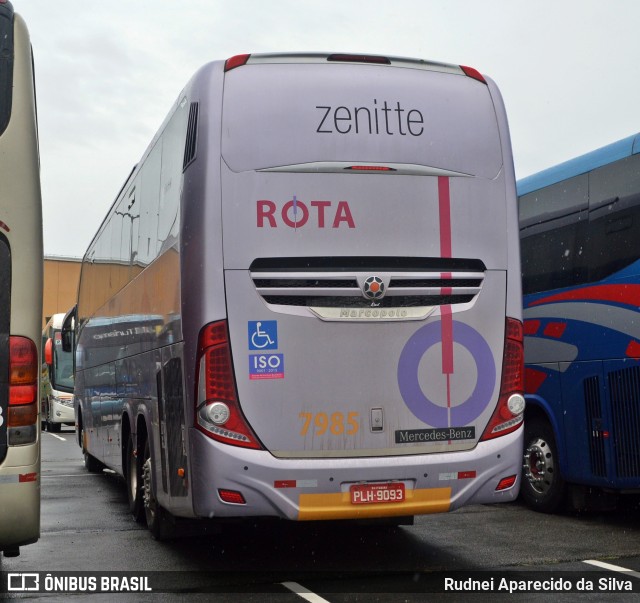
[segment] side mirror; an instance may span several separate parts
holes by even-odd
[[[45,364],[49,366],[53,365],[53,338],[48,338],[45,344],[44,357],[45,355]]]
[[[66,314],[63,321],[62,330],[62,348],[63,352],[72,352],[74,345],[74,333],[76,321],[77,306],[73,306]]]

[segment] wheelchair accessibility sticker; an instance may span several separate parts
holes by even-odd
[[[248,321],[248,342],[249,350],[274,350],[278,349],[277,327],[277,321]]]

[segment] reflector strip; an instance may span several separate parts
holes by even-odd
[[[229,490],[219,489],[218,491],[221,501],[231,504],[238,504],[242,505],[246,504],[244,497],[241,492]]]
[[[274,488],[278,489],[295,488],[317,488],[318,484],[317,480],[276,480],[274,483]]]
[[[35,472],[31,473],[23,474],[18,474],[6,475],[0,476],[0,484],[21,483],[25,483],[36,482],[38,478],[38,474]]]
[[[439,481],[448,481],[464,479],[472,479],[477,477],[476,471],[464,471],[460,472],[455,472],[439,473]]]
[[[514,475],[502,479],[496,488],[496,491],[500,491],[505,490],[510,488],[515,484],[517,477],[518,476]]]

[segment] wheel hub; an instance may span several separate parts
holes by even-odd
[[[148,457],[144,464],[143,469],[143,495],[144,505],[147,510],[152,510],[152,506],[151,477],[151,459]]]
[[[524,474],[526,479],[534,490],[541,494],[546,493],[551,487],[553,478],[554,466],[554,459],[548,444],[543,438],[535,438],[524,452],[523,463]]]

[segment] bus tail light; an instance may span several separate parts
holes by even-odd
[[[482,83],[487,84],[486,80],[482,74],[477,70],[475,68],[461,65],[460,67],[465,74],[469,77],[477,80]]]
[[[354,165],[343,168],[345,170],[365,172],[393,172],[397,171],[396,169],[388,166],[378,165]]]
[[[251,55],[249,54],[239,54],[241,55],[236,55],[226,60],[224,68],[224,71],[227,72],[238,67],[245,65],[248,61]]]
[[[37,350],[34,342],[27,338],[18,336],[10,336],[9,347],[9,397],[8,420],[8,445],[21,445],[33,443],[37,438],[38,408],[38,389],[39,367]]]
[[[226,321],[218,321],[205,326],[200,332],[198,348],[196,407],[196,425],[204,433],[211,438],[224,443],[248,448],[261,449],[260,443],[243,416],[238,402]]]
[[[326,61],[337,62],[351,62],[373,64],[379,64],[390,65],[392,60],[384,56],[354,54],[344,54],[336,53],[328,56]]]
[[[524,394],[524,376],[523,328],[521,322],[507,317],[501,388],[498,404],[482,436],[481,441],[492,439],[513,432],[522,424],[525,405]]]

